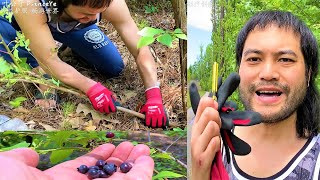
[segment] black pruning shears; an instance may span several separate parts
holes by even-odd
[[[250,153],[251,149],[250,145],[233,134],[232,129],[234,129],[234,126],[249,126],[261,123],[261,116],[259,113],[252,111],[237,111],[237,104],[232,101],[226,101],[229,96],[236,90],[240,82],[240,76],[236,73],[231,73],[224,82],[223,85],[220,77],[217,85],[217,92],[211,92],[208,96],[216,96],[218,104],[218,110],[221,120],[222,124],[220,132],[223,143],[225,150],[228,164],[230,161],[230,155],[229,148],[233,154],[238,155],[246,155]],[[189,90],[190,96],[191,105],[194,113],[196,114],[200,99],[200,96],[195,83],[191,83]],[[212,73],[215,74],[217,75],[217,73]]]

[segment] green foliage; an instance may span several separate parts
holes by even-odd
[[[187,37],[180,28],[176,29],[173,32],[171,31],[166,30],[166,31],[162,29],[158,29],[150,27],[146,27],[144,28],[137,33],[142,36],[139,40],[137,46],[137,48],[141,48],[141,47],[150,45],[151,44],[156,40],[162,44],[168,46],[168,47],[172,47],[172,42],[176,40],[181,39],[187,40]]]
[[[157,174],[157,175],[152,177],[152,180],[161,179],[161,180],[165,178],[176,178],[183,177],[183,175],[179,174],[169,171],[162,171]]]
[[[13,100],[8,103],[13,107],[16,108],[22,105],[20,104],[28,99],[24,97],[18,97]]]
[[[138,19],[136,20],[135,20],[137,25],[139,29],[142,29],[151,25],[150,24],[146,19]]]
[[[147,14],[154,13],[158,12],[158,8],[152,5],[145,5],[144,7],[146,15]]]
[[[0,16],[5,18],[11,23],[12,21],[13,13],[10,8],[11,5],[6,5],[8,6],[4,6],[0,11]]]
[[[165,178],[171,178],[186,177],[187,173],[185,168],[180,164],[173,160],[172,156],[170,153],[164,152],[158,152],[156,149],[152,148],[150,153],[152,158],[153,158],[156,163],[155,164],[155,169],[160,172],[153,176],[152,180],[162,180]]]
[[[278,0],[271,0],[267,1],[261,0],[257,0],[237,1],[233,0],[229,1],[225,0],[216,0],[216,7],[212,7],[213,27],[211,38],[211,43],[206,47],[199,47],[200,55],[197,62],[188,68],[188,83],[192,80],[198,80],[203,91],[210,91],[211,87],[211,77],[212,65],[215,61],[219,63],[219,74],[224,79],[232,72],[237,72],[235,56],[235,45],[237,36],[240,30],[249,19],[251,17],[256,13],[263,10],[282,10],[291,12],[306,23],[306,24],[311,30],[315,36],[320,45],[320,7],[318,1],[310,0],[297,1],[287,0],[280,1]],[[241,104],[238,97],[238,93],[234,93],[230,98]],[[316,82],[318,89],[320,85],[319,74],[316,80]],[[224,17],[221,18],[222,11],[224,11]]]
[[[62,105],[63,117],[67,117],[67,116],[75,111],[76,107],[76,105],[74,103],[70,102],[66,102],[62,103]]]
[[[178,127],[179,128],[173,128],[173,129],[169,131],[165,131],[164,133],[169,136],[174,137],[172,136],[186,137],[187,135],[187,130],[186,126],[182,131],[182,129]]]
[[[11,73],[12,66],[6,61],[5,61],[3,57],[0,57],[0,74],[4,76],[4,77],[9,79],[10,78],[12,77],[12,71]]]
[[[93,140],[97,142],[104,143],[109,141],[105,136],[106,131],[98,131],[100,132],[93,131],[89,131],[85,132],[81,131],[65,131],[43,132],[19,132],[7,131],[0,134],[0,151],[4,151],[20,147],[28,147],[32,148],[41,154],[50,154],[50,162],[53,164],[59,163],[68,157],[75,151],[88,151],[89,149],[85,147]],[[27,137],[31,137],[32,142],[27,141]],[[117,138],[117,133],[115,133],[115,134]]]

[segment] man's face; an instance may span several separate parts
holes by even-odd
[[[296,112],[297,107],[301,104],[306,94],[306,83],[304,58],[300,48],[300,37],[295,34],[292,29],[277,28],[274,24],[263,29],[256,28],[251,32],[249,34],[245,42],[240,65],[239,72],[241,79],[239,90],[241,99],[247,109],[259,112],[262,116],[265,123],[273,123],[278,122],[287,118],[291,115]]]
[[[81,23],[87,23],[96,19],[97,19],[97,15],[106,10],[106,7],[100,8],[91,8],[87,6],[80,6],[68,5],[68,7],[64,9],[64,12],[73,19]]]

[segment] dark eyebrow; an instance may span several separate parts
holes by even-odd
[[[295,56],[297,59],[297,55],[294,51],[290,50],[282,50],[278,52],[273,54],[273,55],[278,56],[285,54],[287,54]]]
[[[249,49],[244,52],[244,56],[245,56],[251,53],[260,54],[262,54],[262,51],[255,49]]]
[[[280,51],[279,51],[275,53],[273,53],[273,56],[281,56],[279,55],[287,54],[295,56],[297,59],[297,55],[294,51],[290,50],[282,50]],[[259,54],[263,54],[263,52],[257,49],[249,49],[244,52],[244,56],[245,56],[251,53]]]

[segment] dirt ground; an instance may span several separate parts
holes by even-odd
[[[82,130],[106,130],[110,129],[115,130],[126,131],[149,130],[153,132],[161,132],[163,129],[151,129],[143,125],[143,120],[126,113],[118,112],[107,116],[95,114],[88,99],[80,97],[64,92],[58,91],[61,99],[61,103],[56,109],[43,109],[34,105],[34,94],[35,88],[33,84],[17,83],[8,89],[3,83],[0,88],[5,91],[0,93],[0,114],[6,115],[12,118],[16,117],[21,119],[25,122],[31,130],[69,130],[73,129]],[[107,22],[100,23],[101,28],[115,44],[126,64],[123,74],[117,78],[107,79],[93,69],[91,69],[75,54],[68,48],[60,52],[60,57],[66,62],[76,68],[79,72],[88,77],[105,85],[115,93],[122,106],[131,110],[138,111],[145,101],[143,84],[138,72],[134,59],[111,24]],[[182,106],[180,69],[179,58],[179,49],[178,42],[174,42],[173,48],[169,48],[157,42],[151,45],[155,51],[156,56],[158,57],[157,66],[158,81],[159,79],[164,104],[170,119],[170,129],[177,127],[185,128],[187,121]],[[163,0],[161,1],[143,1],[127,0],[128,6],[131,12],[133,18],[140,29],[145,26],[160,28],[167,30],[174,30],[175,26],[174,17],[170,1]],[[8,102],[19,96],[29,97],[19,108],[12,108]],[[147,14],[143,7],[149,3],[157,8],[158,12]]]

